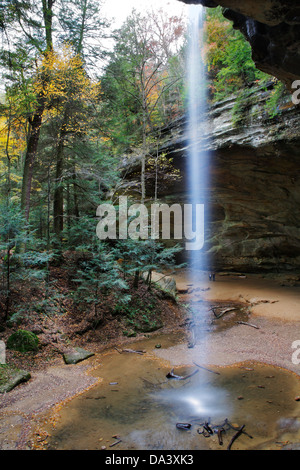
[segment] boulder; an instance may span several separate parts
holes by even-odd
[[[23,353],[31,351],[38,351],[39,344],[39,340],[36,334],[30,331],[20,329],[10,335],[7,341],[7,348],[13,350]]]
[[[176,282],[174,278],[173,277],[164,275],[164,274],[153,271],[152,274],[151,282],[164,292],[174,298],[176,297]],[[146,280],[148,275],[148,272],[144,272],[142,276],[144,280]]]
[[[16,369],[7,365],[2,365],[0,368],[0,393],[5,393],[10,391],[14,388],[21,383],[28,381],[31,377],[30,373],[24,370]]]
[[[94,353],[90,352],[78,347],[76,347],[73,351],[67,352],[63,354],[64,360],[66,364],[76,364],[94,355]]]

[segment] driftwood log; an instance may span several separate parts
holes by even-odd
[[[146,353],[146,351],[142,350],[125,349],[123,349],[121,350],[116,347],[113,348],[116,349],[118,353],[122,354],[122,352],[128,353],[132,353],[141,354],[139,355]]]

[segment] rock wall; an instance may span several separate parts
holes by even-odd
[[[294,106],[288,101],[282,103],[277,118],[269,119],[264,105],[270,92],[262,89],[254,89],[241,105],[239,113],[234,115],[236,100],[235,96],[212,106],[208,112],[207,123],[198,132],[203,146],[209,154],[209,166],[207,186],[207,202],[206,219],[211,221],[207,226],[205,250],[209,252],[211,262],[216,269],[230,269],[246,271],[271,270],[300,270],[300,106]],[[184,171],[186,158],[185,118],[170,131],[170,139],[160,148],[174,158],[175,163]],[[182,182],[173,193],[179,193],[181,188],[189,186],[187,182]]]
[[[211,106],[199,127],[198,136],[201,144],[208,154],[208,164],[205,207],[206,211],[206,231],[204,251],[208,253],[212,267],[218,270],[232,270],[248,272],[267,271],[300,271],[300,106],[293,105],[288,99],[282,103],[275,118],[269,119],[264,105],[271,92],[262,88],[258,89],[253,88],[240,106],[238,112],[234,113],[236,106],[236,95]],[[183,179],[168,186],[159,193],[159,197],[170,204],[174,202],[181,203],[187,202],[188,181],[186,179],[188,141],[186,133],[187,120],[184,116],[162,130],[161,142],[159,151],[174,159],[174,165],[182,171]],[[148,188],[148,195],[153,193]]]

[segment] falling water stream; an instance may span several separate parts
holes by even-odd
[[[135,350],[145,348],[146,354],[120,354],[115,350],[109,351],[98,359],[98,364],[93,373],[99,380],[99,384],[87,392],[72,400],[62,408],[55,430],[49,430],[48,449],[111,449],[165,449],[225,449],[237,427],[244,423],[249,434],[243,434],[238,441],[238,449],[276,448],[276,439],[282,441],[299,437],[299,419],[295,410],[294,398],[299,381],[286,371],[263,365],[244,364],[231,368],[205,370],[209,360],[205,353],[205,341],[213,341],[213,333],[202,330],[202,338],[193,338],[193,341],[204,343],[202,348],[194,348],[198,355],[193,356],[193,348],[189,348],[189,361],[186,366],[174,370],[181,377],[192,374],[187,380],[181,380],[167,377],[171,365],[157,354],[156,343],[161,343],[163,348],[186,343],[186,337],[173,335],[154,337],[134,346]],[[190,5],[190,39],[187,69],[189,94],[188,103],[188,131],[189,135],[188,156],[189,201],[194,207],[198,204],[204,205],[207,222],[207,192],[209,184],[209,157],[200,138],[205,135],[205,77],[202,56],[204,8],[199,5]],[[191,249],[189,255],[189,283],[192,287],[200,271],[207,271],[208,261],[202,249]],[[219,443],[217,432],[223,425],[224,431],[224,446]],[[203,425],[207,422],[213,431],[213,435],[203,434]],[[193,311],[195,322],[198,315],[204,315],[198,302],[197,311]],[[204,227],[198,237],[201,246],[204,235]],[[226,425],[226,418],[233,424],[232,429]],[[177,424],[189,425],[182,430]],[[194,363],[204,367],[197,368]],[[181,363],[186,363],[181,357]]]
[[[189,284],[191,287],[195,286],[199,277],[199,273],[207,271],[209,262],[207,253],[203,250],[204,240],[204,231],[208,216],[208,211],[207,196],[209,184],[209,156],[208,152],[204,150],[204,146],[202,138],[205,134],[206,114],[206,86],[204,60],[203,56],[204,44],[204,8],[200,5],[190,5],[189,12],[189,38],[187,62],[187,87],[188,91],[187,108],[187,132],[188,138],[187,161],[188,185],[187,189],[189,202],[193,208],[193,217],[191,222],[200,217],[199,213],[202,209],[203,215],[203,223],[199,226],[193,226],[194,231],[198,230],[201,233],[196,233],[196,239],[197,243],[190,245],[190,249],[188,255],[188,268]],[[192,311],[194,317],[198,314],[201,307],[198,303],[196,311]],[[191,341],[193,343],[197,339],[192,336]],[[202,356],[201,363],[206,359]],[[205,348],[202,349],[204,354]]]

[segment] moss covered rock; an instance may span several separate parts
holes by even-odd
[[[68,364],[76,364],[94,355],[94,353],[90,352],[78,347],[76,347],[71,351],[67,352],[63,355],[65,363]]]
[[[12,334],[8,339],[6,345],[8,349],[15,350],[23,353],[30,351],[38,351],[39,341],[37,335],[29,331],[20,329]]]
[[[27,381],[31,378],[31,374],[29,372],[15,368],[15,367],[4,364],[0,364],[0,393],[6,393],[10,391],[15,387],[21,383]]]

